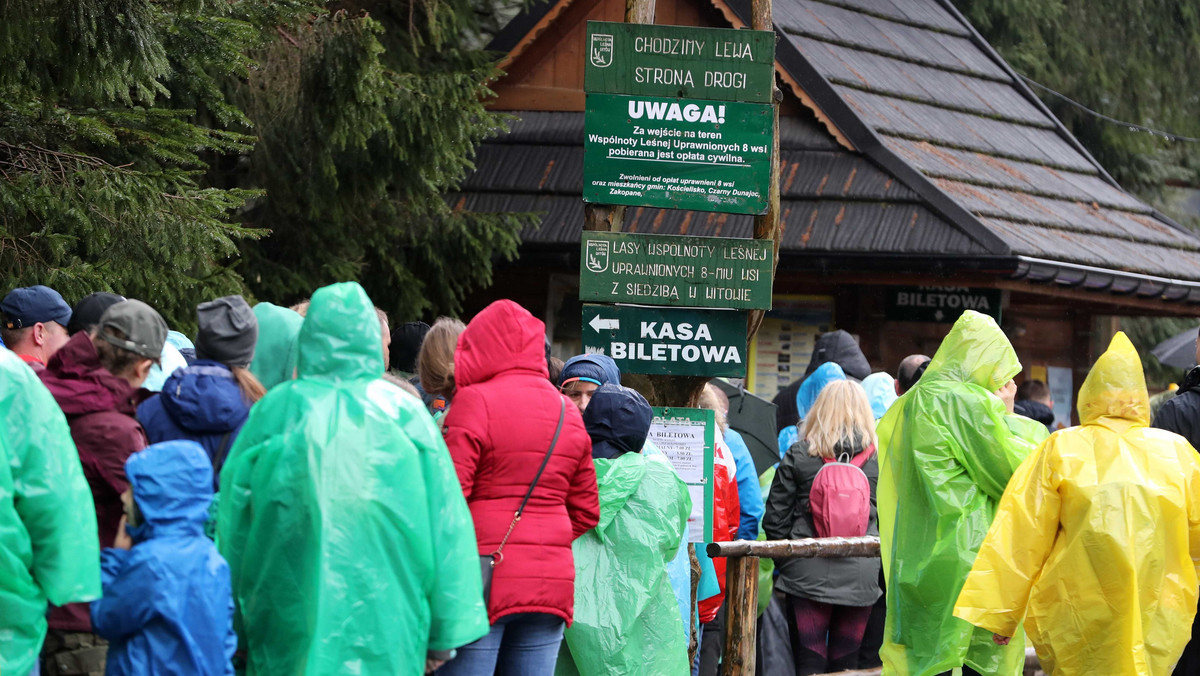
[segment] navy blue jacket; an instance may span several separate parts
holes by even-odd
[[[174,441],[156,444],[130,456],[124,467],[144,523],[126,530],[135,543],[131,550],[105,549],[101,557],[103,597],[90,605],[93,630],[110,642],[106,670],[107,676],[146,675],[168,675],[221,676],[234,673],[231,660],[238,643],[233,628],[233,605],[229,566],[203,531],[212,496],[212,468],[204,450],[193,441]]]
[[[218,362],[207,360],[198,360],[190,366],[175,371],[166,381],[160,394],[145,401],[138,407],[137,414],[151,444],[174,440],[190,440],[198,442],[204,449],[214,466],[214,476],[218,476],[224,460],[248,416],[250,405],[243,397],[229,368]]]

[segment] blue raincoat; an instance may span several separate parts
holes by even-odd
[[[826,362],[820,366],[807,377],[797,392],[796,401],[799,416],[798,420],[782,429],[778,436],[780,455],[781,459],[787,450],[799,440],[798,421],[802,421],[812,407],[821,391],[832,382],[847,379],[841,366],[834,362]]]
[[[862,385],[868,397],[873,413],[873,417],[877,420],[881,419],[888,409],[898,398],[895,388],[895,380],[891,375],[885,372],[879,372],[869,376],[862,381]]]
[[[110,642],[106,670],[108,676],[139,674],[204,676],[234,674],[231,661],[238,642],[232,626],[233,606],[229,568],[210,539],[204,536],[204,526],[212,496],[212,467],[204,450],[193,441],[173,441],[151,445],[127,459],[125,468],[143,523],[126,529],[135,544],[131,550],[105,549],[101,558],[103,597],[90,605],[94,631]]]
[[[137,415],[151,443],[185,439],[197,442],[204,448],[217,473],[248,416],[250,405],[244,398],[229,368],[218,362],[207,360],[197,360],[189,367],[175,371],[167,380],[160,394],[145,401],[138,407]]]
[[[740,517],[737,539],[756,540],[759,529],[759,523],[765,511],[756,467],[749,450],[741,434],[729,427],[724,433],[724,438],[734,458],[736,466],[736,477],[738,489]]]

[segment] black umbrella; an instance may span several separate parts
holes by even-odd
[[[1190,368],[1196,365],[1196,350],[1197,328],[1190,328],[1158,344],[1151,350],[1151,354],[1157,358],[1163,364],[1180,368]]]
[[[778,449],[776,419],[776,405],[772,402],[746,391],[743,387],[718,379],[712,382],[726,394],[730,402],[728,421],[729,426],[740,433],[745,441],[760,475],[781,460]]]

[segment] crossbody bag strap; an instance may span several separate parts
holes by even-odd
[[[526,506],[555,448],[560,435],[565,417],[565,398],[560,396],[560,414],[557,427],[549,447],[538,470],[510,524],[509,528],[497,549],[492,555],[494,560],[493,566],[503,560],[502,550],[521,517]]]

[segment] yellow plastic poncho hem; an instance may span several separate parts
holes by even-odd
[[[1197,601],[1197,563],[1200,559],[1200,459],[1183,437],[1149,427],[1149,405],[1139,356],[1124,334],[1118,333],[1085,380],[1079,395],[1080,426],[1055,433],[1015,473],[954,610],[956,616],[997,634],[1011,635],[1023,620],[1045,670],[1058,676],[1101,674],[1169,675],[1189,639]]]
[[[993,393],[1022,370],[1015,351],[993,318],[968,310],[956,322],[916,385],[893,404],[879,425],[880,477],[877,494],[882,557],[887,585],[887,615],[881,656],[886,674],[932,676],[965,664],[987,674],[1020,674],[1024,661],[1024,642],[1020,634],[1006,647],[995,646],[992,635],[952,616],[954,605],[1010,476],[1046,433],[1045,427],[1007,413],[1003,403]]]

